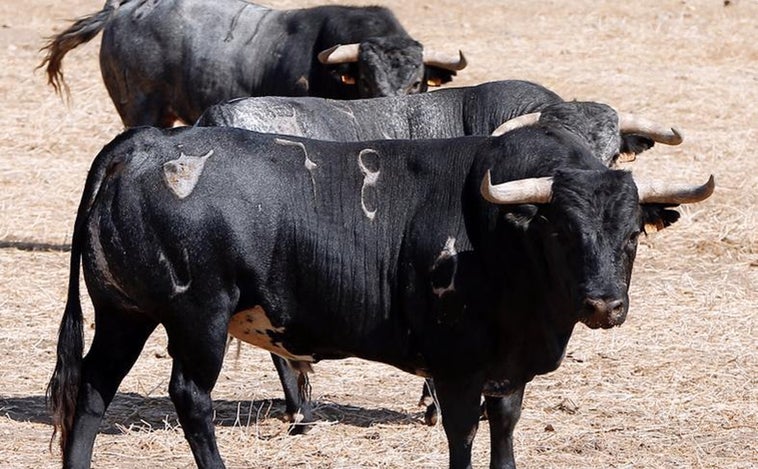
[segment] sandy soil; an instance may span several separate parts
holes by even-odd
[[[758,466],[758,363],[756,323],[758,300],[758,163],[754,153],[758,140],[758,2],[745,0],[642,0],[638,2],[489,0],[387,1],[411,33],[429,46],[463,49],[471,65],[455,80],[458,86],[511,77],[539,81],[568,99],[597,100],[673,124],[687,135],[681,147],[656,147],[633,164],[635,173],[681,181],[703,181],[713,172],[718,190],[709,201],[680,209],[683,217],[675,226],[643,239],[634,273],[630,316],[622,328],[595,332],[578,325],[562,368],[529,384],[523,414],[516,431],[517,462],[523,467],[585,468],[589,467],[746,468]],[[122,128],[98,74],[99,38],[67,55],[64,67],[73,96],[68,107],[46,85],[38,66],[45,37],[64,28],[71,19],[99,10],[103,1],[5,0],[0,8],[0,222],[0,467],[49,468],[58,465],[58,451],[48,452],[51,423],[44,407],[44,389],[53,366],[57,327],[64,303],[70,234],[81,189],[91,158]],[[448,457],[443,429],[426,427],[415,404],[421,380],[386,366],[354,360],[318,364],[312,382],[320,422],[307,436],[287,437],[279,384],[266,352],[243,346],[238,355],[231,349],[215,392],[219,445],[229,467],[444,467]],[[166,391],[170,364],[165,349],[165,334],[156,332],[114,401],[96,443],[94,467],[193,467],[193,462]],[[481,426],[475,445],[475,465],[485,468],[489,457],[487,424]],[[310,1],[269,1],[275,7],[317,4]]]

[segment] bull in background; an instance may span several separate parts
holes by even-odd
[[[447,82],[467,64],[461,53],[450,55],[426,50],[408,34],[389,9],[381,7],[324,6],[291,10],[276,10],[239,0],[108,0],[103,10],[78,20],[72,26],[52,38],[44,48],[48,52],[40,67],[46,66],[49,83],[59,92],[63,86],[62,59],[67,52],[103,31],[100,53],[100,64],[104,82],[124,124],[128,127],[142,125],[171,126],[177,119],[192,124],[209,105],[236,97],[273,95],[286,96],[316,96],[338,99],[350,99],[418,93]]]
[[[628,289],[639,237],[649,223],[662,228],[679,219],[672,205],[702,201],[713,192],[713,178],[701,186],[674,187],[637,181],[626,171],[610,170],[567,131],[526,126],[498,138],[468,137],[458,139],[339,143],[255,133],[233,127],[137,128],[123,133],[101,151],[89,172],[74,227],[68,297],[59,332],[56,367],[47,389],[55,428],[60,433],[65,467],[88,468],[99,424],[120,383],[158,323],[165,327],[173,363],[169,392],[198,467],[223,467],[214,433],[211,393],[220,372],[228,334],[286,358],[295,369],[308,370],[316,361],[353,356],[385,363],[435,381],[449,447],[450,468],[470,468],[472,443],[479,423],[480,397],[484,394],[491,434],[491,467],[514,467],[512,440],[526,382],[558,368],[574,326],[580,321],[592,329],[622,325],[629,309]],[[95,335],[88,354],[83,358],[83,322],[79,291],[80,261],[95,314]]]
[[[554,92],[538,84],[517,80],[502,80],[470,87],[450,88],[424,94],[345,101],[311,98],[266,97],[238,99],[210,106],[197,121],[197,126],[232,126],[260,132],[293,135],[322,140],[341,141],[361,141],[377,139],[407,139],[442,138],[469,135],[501,135],[522,126],[531,125],[560,129],[573,136],[608,167],[614,165],[619,157],[629,158],[653,146],[654,141],[678,146],[682,141],[681,132],[634,115],[620,114],[607,105],[590,102],[566,102]],[[298,390],[311,388],[304,386],[306,375],[296,375],[282,358],[271,354],[284,390],[287,418],[293,423],[290,433],[300,433],[308,429],[308,424],[314,420],[310,403]],[[438,415],[433,396],[433,382],[427,379],[419,405],[426,406],[424,421],[429,425],[436,424]]]
[[[541,124],[566,130],[585,143],[604,164],[611,166],[621,154],[635,155],[653,146],[654,142],[677,145],[683,140],[679,130],[636,116],[619,113],[608,106],[598,103],[565,101],[554,92],[538,84],[517,80],[501,80],[469,87],[449,88],[430,93],[349,101],[309,98],[265,97],[236,99],[209,107],[197,121],[198,126],[233,126],[255,131],[302,136],[316,139],[338,141],[360,141],[378,139],[402,139],[447,138],[469,135],[500,135],[519,126]]]

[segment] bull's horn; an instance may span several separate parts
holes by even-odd
[[[492,132],[491,136],[499,136],[516,129],[532,125],[538,123],[541,115],[541,112],[535,112],[518,116],[507,121],[500,125]]]
[[[619,113],[619,127],[622,134],[627,133],[635,134],[645,136],[657,142],[672,145],[678,145],[682,143],[683,139],[682,133],[677,129],[665,126],[648,119],[642,117],[629,114]]]
[[[488,170],[481,184],[481,193],[484,199],[495,204],[540,204],[549,202],[552,195],[552,178],[548,177],[532,178],[511,181],[492,186],[490,170]]]
[[[353,43],[354,44],[336,45],[325,50],[319,53],[317,57],[322,64],[331,65],[346,63],[357,62],[359,57],[359,44]]]
[[[423,55],[423,62],[425,65],[438,67],[446,70],[455,71],[461,70],[467,66],[467,62],[463,53],[459,50],[457,56],[441,52],[424,50]]]
[[[700,202],[711,196],[715,187],[714,178],[712,174],[709,179],[705,184],[698,186],[660,182],[642,181],[636,182],[640,203],[681,204]]]

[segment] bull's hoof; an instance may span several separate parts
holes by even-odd
[[[284,420],[291,423],[288,430],[288,434],[293,435],[299,435],[307,433],[312,428],[313,418],[311,414],[305,415],[300,412],[292,413],[286,412]]]
[[[312,426],[312,422],[303,422],[299,423],[295,423],[290,425],[288,431],[288,435],[301,435],[305,434],[311,430]]]
[[[435,426],[438,421],[438,415],[439,415],[437,410],[436,405],[432,404],[427,407],[425,412],[424,419],[425,424],[429,426]]]

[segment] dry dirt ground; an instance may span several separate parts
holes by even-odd
[[[462,86],[506,77],[538,81],[568,98],[601,101],[676,125],[687,135],[681,147],[656,147],[633,164],[635,173],[681,181],[703,182],[713,172],[718,190],[708,201],[683,208],[680,222],[642,240],[633,279],[631,315],[621,328],[596,332],[578,325],[560,370],[535,379],[527,388],[522,419],[516,430],[516,455],[521,467],[586,468],[700,467],[735,468],[758,467],[758,360],[756,324],[758,300],[758,157],[758,3],[754,0],[672,0],[608,1],[386,0],[414,36],[428,45],[466,51],[470,65],[455,82]],[[64,63],[74,100],[69,108],[48,88],[37,66],[44,37],[61,30],[72,19],[101,9],[102,0],[3,0],[0,7],[0,365],[0,467],[37,468],[57,466],[59,454],[47,452],[51,429],[42,394],[54,363],[54,349],[66,284],[70,234],[81,189],[91,158],[122,128],[99,77],[97,57],[99,38],[69,54]],[[354,360],[318,364],[312,382],[320,422],[307,436],[287,437],[279,384],[266,353],[244,346],[237,359],[231,349],[214,394],[219,445],[229,467],[279,468],[288,467],[444,467],[448,456],[442,427],[426,428],[415,405],[421,379],[385,366]],[[95,446],[95,467],[193,467],[193,462],[166,391],[170,366],[163,332],[156,332],[114,401]],[[476,467],[486,467],[489,455],[487,424],[481,425],[474,450]],[[287,0],[268,2],[277,8],[317,4]]]

